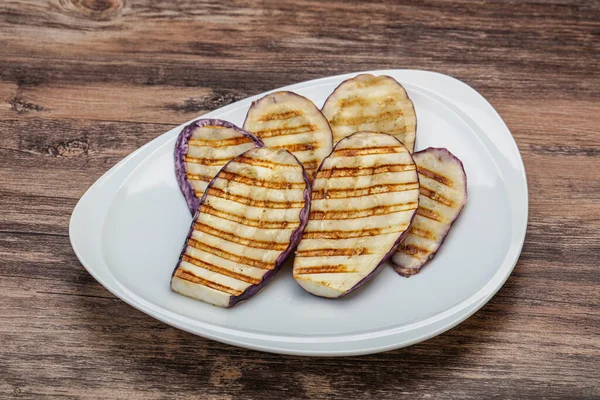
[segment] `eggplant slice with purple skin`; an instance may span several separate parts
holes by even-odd
[[[371,132],[357,132],[338,142],[330,156],[324,159],[313,181],[310,218],[297,249],[294,264],[293,275],[298,284],[310,293],[318,296],[332,298],[340,297],[362,285],[374,275],[394,252],[409,228],[418,206],[419,196],[419,183],[415,164],[407,148],[397,139],[391,135]]]
[[[409,149],[410,153],[414,151],[417,121],[414,106],[404,87],[393,78],[388,76],[375,76],[368,74],[362,74],[342,82],[327,99],[322,109],[322,113],[328,120],[333,132],[334,143],[355,132],[362,131],[382,132],[394,135],[399,140]]]
[[[417,165],[420,183],[420,195],[419,206],[413,223],[407,235],[392,258],[395,270],[402,276],[409,277],[420,272],[424,265],[433,258],[445,239],[452,225],[460,214],[467,200],[467,179],[462,162],[446,149],[442,148],[430,148],[414,153],[413,157]]]
[[[186,126],[179,135],[176,142],[174,152],[176,177],[189,209],[192,215],[196,213],[200,199],[209,183],[221,168],[229,161],[240,154],[254,147],[263,147],[262,142],[253,135],[226,121],[215,119],[200,119]]]
[[[180,258],[171,280],[171,288],[174,292],[221,307],[230,307],[255,295],[273,277],[296,246],[307,223],[310,209],[310,187],[307,174],[299,161],[289,152],[283,149],[263,148],[250,149],[227,163],[210,182],[201,200]]]
[[[282,91],[269,94],[254,102],[247,113],[243,128],[257,136],[269,147],[281,147],[293,153],[303,164],[307,172],[311,178],[321,162],[331,152],[333,144],[332,132],[327,120],[311,100],[292,92]]]

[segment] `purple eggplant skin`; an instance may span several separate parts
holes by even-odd
[[[443,233],[443,238],[437,245],[434,251],[422,265],[417,269],[406,272],[407,268],[403,268],[395,263],[392,263],[395,271],[400,275],[404,277],[409,278],[419,273],[430,261],[434,259],[437,253],[445,241],[452,227],[460,216],[468,200],[468,194],[467,189],[468,185],[467,176],[462,161],[447,149],[445,148],[429,147],[413,154],[413,156],[418,156],[419,153],[430,152],[436,152],[457,162],[461,169],[463,174],[465,187],[464,194],[465,198],[464,203],[453,220],[447,227]]]
[[[216,119],[199,119],[184,127],[177,138],[174,149],[175,175],[182,193],[183,194],[191,214],[194,216],[200,204],[199,200],[195,193],[193,188],[186,175],[186,167],[185,158],[189,148],[188,143],[195,129],[201,128],[205,126],[221,126],[225,128],[233,129],[252,140],[257,147],[264,147],[263,142],[254,135],[227,121]]]
[[[292,154],[290,153],[298,163],[302,169],[303,179],[306,185],[303,194],[305,203],[299,214],[299,225],[292,233],[290,237],[290,243],[286,249],[280,254],[276,260],[274,269],[269,271],[263,275],[262,281],[258,284],[249,286],[240,296],[232,296],[229,303],[226,308],[230,308],[242,301],[249,299],[258,293],[261,289],[265,287],[281,268],[287,259],[294,251],[301,239],[304,230],[308,222],[310,213],[310,207],[312,190],[309,177],[301,162]],[[190,238],[194,230],[194,224],[199,213],[200,208],[206,200],[208,193],[208,189],[212,187],[220,172],[211,181],[199,202],[194,215],[177,263],[172,273],[171,278],[175,275],[185,253]],[[233,162],[238,158],[244,156],[244,152],[228,162],[222,167],[220,171],[226,169],[229,164]],[[257,147],[265,147],[259,146],[257,142]]]
[[[338,299],[344,297],[364,285],[369,281],[379,272],[380,272],[398,248],[408,233],[416,215],[416,210],[412,216],[408,227],[398,238],[391,247],[389,251],[387,252],[373,271],[372,271],[354,286],[343,294],[344,295],[332,299]],[[327,157],[321,163],[314,175],[315,178],[322,168]],[[402,142],[394,136],[386,133],[385,134],[391,136],[403,146],[406,147]],[[334,145],[331,155],[335,151],[341,140]],[[316,297],[323,298],[306,290],[304,291]],[[345,139],[355,135],[362,132],[356,132],[344,138]],[[413,162],[414,163],[413,155],[409,151],[408,154]],[[418,201],[417,199],[417,210],[418,208]],[[308,217],[307,219],[305,226],[308,222]],[[310,209],[309,211],[308,216],[310,213]],[[303,289],[305,288],[300,285]],[[299,243],[299,239],[297,245]],[[418,173],[417,178],[418,180]]]

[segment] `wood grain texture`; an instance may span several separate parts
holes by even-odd
[[[200,1],[89,0],[7,1],[0,5],[0,398],[196,398],[210,399],[487,398],[600,398],[600,277],[600,2],[596,1],[359,1]],[[317,359],[281,356],[239,349],[190,335],[154,320],[113,297],[82,268],[69,244],[68,223],[72,209],[85,190],[118,160],[175,125],[236,100],[283,85],[334,74],[380,68],[413,68],[440,71],[465,81],[486,96],[506,121],[522,152],[529,180],[530,221],[521,259],[505,286],[485,307],[461,325],[440,336],[412,347],[376,355],[338,359]]]

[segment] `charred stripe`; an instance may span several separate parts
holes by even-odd
[[[224,190],[217,188],[213,187],[209,187],[207,191],[209,195],[210,195],[249,206],[276,209],[303,208],[304,206],[304,202],[279,202],[267,200],[255,200],[251,198],[246,197],[225,192]]]
[[[195,275],[187,271],[181,269],[177,269],[175,276],[183,280],[202,285],[213,289],[221,292],[228,293],[232,295],[237,296],[242,295],[243,291],[226,286],[206,279]]]
[[[309,144],[304,143],[300,144],[292,144],[278,146],[292,152],[311,151],[319,148],[320,147],[316,144]]]
[[[454,187],[452,186],[453,182],[450,179],[442,175],[419,166],[417,169],[418,173],[426,177],[434,180],[444,185],[450,187]]]
[[[235,162],[243,164],[248,164],[248,165],[264,167],[273,169],[281,167],[298,167],[298,164],[285,164],[263,159],[259,159],[250,157],[240,156],[235,159]]]
[[[250,247],[268,250],[277,250],[282,251],[287,249],[288,245],[287,243],[270,242],[255,240],[237,236],[229,232],[223,231],[202,223],[196,222],[194,225],[194,229],[219,238],[225,240]]]
[[[318,174],[316,178],[324,178],[326,179],[332,177],[352,177],[372,175],[394,172],[414,171],[416,168],[414,164],[388,164],[372,167],[345,167],[321,170]]]
[[[215,148],[231,146],[234,146],[247,143],[252,143],[252,140],[247,137],[243,136],[241,137],[237,137],[225,139],[215,140],[208,140],[197,138],[191,138],[188,143],[191,146],[199,146]]]
[[[369,217],[376,215],[385,215],[397,212],[402,212],[415,210],[418,204],[414,202],[385,206],[378,206],[370,208],[349,211],[345,210],[341,211],[311,211],[310,215],[310,219],[317,220],[342,220],[355,219]]]
[[[363,247],[362,248],[350,249],[342,249],[344,248],[336,249],[321,249],[296,251],[296,255],[300,257],[318,257],[341,256],[356,256],[367,255],[372,254],[371,250],[367,248]]]
[[[232,172],[222,170],[219,174],[219,179],[224,179],[235,182],[242,183],[246,185],[259,187],[263,187],[275,189],[300,189],[304,190],[306,188],[306,184],[304,182],[300,183],[295,183],[283,181],[273,181],[261,180],[254,177],[251,177]]]
[[[221,166],[226,164],[231,158],[216,159],[210,158],[197,158],[185,155],[185,162],[210,166]]]
[[[346,265],[329,265],[327,266],[314,266],[295,268],[293,272],[294,275],[312,274],[335,273],[357,273],[360,271],[352,270]]]
[[[194,174],[186,173],[186,176],[188,180],[197,180],[206,182],[210,182],[211,181],[213,177],[204,175]]]
[[[335,231],[305,231],[303,235],[302,239],[344,239],[362,237],[366,237],[377,236],[385,234],[397,233],[405,231],[409,224],[401,224],[403,225],[393,226],[385,228],[372,228],[350,231],[345,231],[341,230]]]
[[[312,193],[312,200],[325,199],[341,199],[366,196],[371,195],[387,193],[393,193],[419,189],[418,188],[419,184],[410,182],[412,183],[398,184],[393,184],[375,185],[370,187],[355,189],[331,189],[327,190],[323,189],[314,191]]]
[[[220,218],[234,222],[247,226],[256,227],[264,229],[287,229],[296,228],[299,223],[295,221],[278,221],[258,220],[250,219],[246,217],[233,214],[217,209],[205,204],[200,207],[200,212],[208,214]]]
[[[201,268],[227,276],[252,284],[259,284],[262,280],[255,278],[229,270],[201,260],[186,254],[182,255],[182,261],[185,261]]]
[[[439,213],[436,212],[426,208],[422,206],[419,206],[416,212],[419,215],[432,220],[442,223],[444,223]]]
[[[268,121],[277,120],[279,121],[291,119],[300,116],[304,115],[303,114],[300,110],[291,110],[286,112],[278,113],[272,113],[263,115],[258,118],[259,121]]]
[[[436,236],[431,232],[429,230],[416,228],[413,224],[410,229],[409,232],[410,234],[423,238],[432,240],[436,240]]]
[[[412,255],[419,255],[423,256],[428,254],[430,252],[426,249],[424,249],[415,245],[402,243],[399,248],[400,251],[407,254]]]
[[[303,165],[306,170],[311,171],[317,169],[318,165],[318,161],[314,160],[316,161],[306,161],[302,162]]]
[[[427,188],[421,185],[420,190],[420,194],[424,196],[429,198],[434,201],[449,207],[453,207],[455,203],[451,200],[434,191]]]
[[[404,125],[404,126],[386,131],[385,133],[391,134],[393,135],[404,134],[408,132],[406,125]],[[410,132],[414,132],[414,129],[411,129]]]
[[[248,257],[237,255],[212,246],[206,244],[198,241],[194,239],[189,239],[188,245],[202,251],[212,254],[221,258],[240,263],[265,270],[271,270],[275,268],[275,263],[269,263],[258,260]]]
[[[270,129],[265,129],[252,132],[257,136],[261,138],[267,138],[283,136],[302,134],[307,133],[311,133],[316,131],[317,126],[313,124],[305,124],[301,125],[290,127]]]
[[[360,148],[354,148],[340,149],[333,152],[330,157],[349,157],[369,155],[375,155],[388,154],[401,153],[406,152],[405,147],[401,146],[378,146],[380,147]]]
[[[366,105],[376,103],[380,106],[390,105],[396,103],[398,100],[392,96],[388,96],[380,98],[369,98],[357,96],[353,98],[343,98],[338,102],[338,106],[340,109],[357,105],[363,107]]]
[[[331,126],[353,126],[365,124],[370,123],[379,123],[399,118],[399,117],[403,116],[402,110],[398,109],[399,110],[385,112],[378,115],[367,116],[363,115],[355,117],[349,118],[333,118],[330,122]]]

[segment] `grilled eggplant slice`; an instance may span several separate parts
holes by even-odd
[[[409,277],[420,272],[424,265],[435,256],[447,235],[452,225],[458,217],[467,201],[467,178],[461,161],[445,148],[429,148],[413,154],[418,170],[420,185],[420,197],[418,210],[413,223],[407,235],[392,258],[395,270],[402,276]]]
[[[415,165],[409,152],[401,142],[391,135],[368,132],[357,132],[338,142],[333,151],[322,163],[313,182],[310,218],[297,249],[293,272],[294,279],[307,291],[317,296],[337,298],[360,286],[373,276],[393,253],[409,228],[418,205],[419,195],[419,183]]]
[[[263,147],[262,142],[253,135],[228,122],[215,119],[202,119],[193,122],[184,128],[177,138],[174,152],[176,177],[189,209],[193,216],[196,212],[201,198],[208,184],[221,168],[229,161],[240,154],[254,147]]]
[[[272,278],[296,246],[307,223],[310,207],[310,187],[307,175],[300,162],[290,153],[283,149],[256,148],[249,150],[227,163],[209,184],[202,198],[177,266],[171,279],[171,288],[174,292],[221,307],[230,307],[253,296]]]
[[[343,82],[338,86],[325,102],[322,111],[329,122],[333,132],[334,143],[351,134],[358,131],[371,131],[392,134],[401,141],[413,153],[416,137],[416,116],[414,107],[404,88],[394,79],[388,76],[375,76],[368,74],[362,74]]]
[[[259,137],[268,147],[281,147],[293,153],[303,164],[307,172],[311,178],[322,160],[331,153],[333,140],[331,129],[327,120],[311,100],[292,92],[282,91],[269,94],[254,102],[248,112],[243,128]]]

